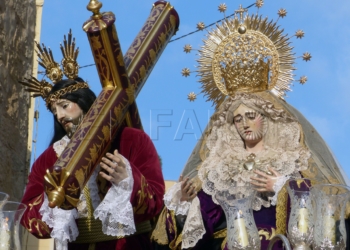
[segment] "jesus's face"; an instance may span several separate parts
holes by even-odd
[[[82,110],[78,105],[77,103],[70,101],[66,99],[60,99],[58,100],[52,104],[51,109],[52,113],[54,114],[57,119],[57,120],[62,126],[67,133],[68,137],[70,137],[71,138],[80,124],[82,120],[84,115]]]
[[[233,120],[236,128],[238,132],[242,138],[245,142],[258,142],[262,140],[266,126],[266,121],[264,116],[258,112],[242,104],[234,111],[234,116]]]

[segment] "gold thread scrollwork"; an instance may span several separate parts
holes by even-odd
[[[262,238],[265,237],[265,240],[271,240],[276,234],[276,230],[275,228],[271,228],[271,234],[268,230],[264,229],[259,230],[258,232],[260,240],[264,239]]]
[[[153,195],[149,192],[148,188],[148,184],[144,176],[141,176],[141,188],[138,192],[137,194],[138,198],[137,206],[134,208],[134,212],[137,214],[144,214],[146,209],[147,209],[147,202],[144,201],[147,199],[152,199],[153,197]]]
[[[33,232],[33,227],[35,228],[38,233],[40,237],[46,236],[50,234],[50,231],[47,225],[41,220],[36,218],[33,218],[29,220],[29,223],[27,228],[29,232]]]

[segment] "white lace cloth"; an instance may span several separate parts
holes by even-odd
[[[273,189],[275,193],[273,197],[270,198],[271,204],[275,206],[277,203],[278,194],[279,192],[282,188],[286,182],[288,180],[292,177],[288,175],[284,176],[281,176],[276,179],[276,181],[273,186]]]
[[[218,128],[215,126],[208,138],[207,145],[210,150],[210,154],[205,160],[199,170],[198,175],[202,182],[203,191],[212,196],[213,201],[218,204],[214,194],[218,191],[223,191],[227,190],[233,194],[236,186],[243,186],[250,182],[252,177],[257,175],[252,171],[248,171],[243,167],[250,154],[245,148],[242,141],[237,134],[234,125],[226,124]],[[289,124],[269,124],[269,130],[278,131],[279,139],[279,145],[273,144],[273,146],[265,141],[264,149],[256,154],[255,163],[255,168],[265,172],[271,167],[281,175],[278,179],[274,186],[275,193],[272,192],[263,194],[259,192],[253,202],[253,210],[260,210],[261,206],[268,207],[276,204],[278,193],[288,178],[299,175],[298,172],[306,169],[308,165],[308,160],[310,156],[310,152],[299,144],[300,132],[299,127],[297,123],[293,122]],[[261,195],[267,196],[267,199]]]
[[[186,249],[192,247],[194,247],[197,243],[203,236],[206,232],[201,214],[200,203],[198,197],[195,197],[192,201],[189,210],[183,229],[182,234],[182,249]]]
[[[197,242],[201,239],[206,232],[201,214],[200,202],[197,196],[191,202],[185,201],[180,201],[181,197],[181,182],[177,182],[179,183],[174,184],[164,196],[163,200],[166,207],[170,210],[174,211],[176,215],[183,215],[187,216],[183,229],[182,234],[182,249],[190,248],[195,246]]]
[[[92,176],[87,183],[92,201],[93,207],[96,208],[94,214],[95,219],[99,218],[102,222],[103,226],[102,230],[104,234],[115,236],[124,236],[132,234],[136,232],[132,206],[130,202],[130,198],[132,193],[134,181],[130,164],[127,159],[123,158],[126,168],[128,177],[120,182],[118,185],[113,184],[111,188],[108,191],[103,201],[99,204],[98,188],[95,180],[99,171],[99,167],[96,168]],[[70,242],[75,240],[79,234],[75,220],[79,217],[86,217],[86,199],[82,192],[79,205],[79,209],[65,210],[56,207],[52,209],[48,205],[48,199],[45,193],[44,201],[39,211],[42,216],[42,220],[51,228],[52,228],[51,237],[55,239],[56,249],[59,250],[64,250],[68,249],[68,241]],[[53,147],[58,157],[59,157],[69,142],[69,138],[66,136],[59,141],[54,143]]]
[[[94,216],[97,220],[98,217],[102,222],[102,229],[105,234],[115,236],[123,236],[132,234],[136,232],[136,229],[134,221],[133,210],[130,200],[133,188],[134,179],[133,179],[131,167],[128,161],[124,157],[123,159],[126,164],[126,168],[128,175],[128,177],[120,182],[118,185],[113,184],[106,195],[103,200],[94,212]]]
[[[181,183],[183,182],[179,182],[174,184],[164,196],[163,200],[166,207],[170,210],[174,211],[176,216],[177,215],[187,215],[191,205],[191,202],[185,201],[180,201],[181,197]]]
[[[64,250],[68,249],[67,245],[69,241],[74,241],[79,234],[77,226],[74,220],[78,218],[78,213],[76,209],[68,210],[63,210],[56,207],[52,209],[48,205],[48,199],[45,193],[43,204],[39,211],[42,216],[42,220],[52,229],[51,233],[51,237],[55,239],[56,250]]]

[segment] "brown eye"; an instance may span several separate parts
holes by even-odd
[[[248,112],[245,114],[248,119],[253,120],[256,118],[256,112]]]
[[[233,123],[238,123],[242,121],[242,116],[238,116],[234,117],[233,121],[235,122]]]

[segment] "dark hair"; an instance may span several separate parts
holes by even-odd
[[[87,113],[95,100],[96,96],[92,90],[88,88],[81,88],[73,92],[68,93],[60,97],[60,99],[66,99],[75,103],[80,107],[85,114]],[[78,82],[85,82],[79,77],[73,80],[71,79],[62,80],[56,83],[51,89],[50,94],[74,84]],[[62,137],[66,135],[66,132],[54,115],[54,134],[51,140],[50,145],[61,139]],[[49,103],[48,108],[51,112],[51,106]]]

